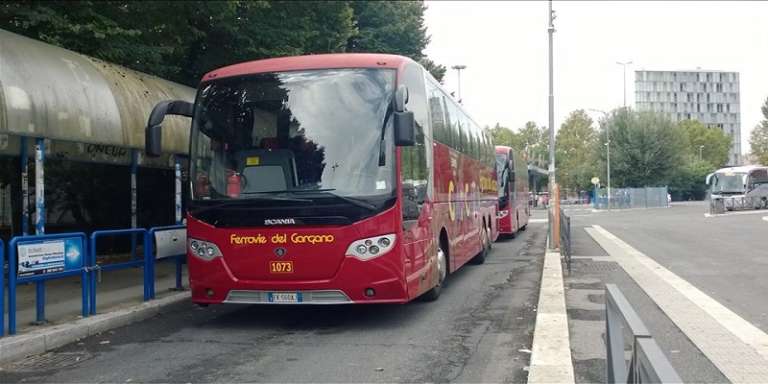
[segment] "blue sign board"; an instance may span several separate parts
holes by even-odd
[[[80,237],[42,240],[34,240],[19,242],[17,246],[18,264],[17,275],[21,277],[54,273],[73,270],[77,270],[83,267],[85,258],[83,243]]]

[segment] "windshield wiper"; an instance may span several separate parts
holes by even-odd
[[[282,191],[289,193],[293,192],[302,194],[305,193],[319,193],[331,196],[344,201],[353,205],[373,211],[377,211],[378,207],[366,201],[359,199],[351,197],[341,195],[331,192],[335,190],[334,188],[328,188],[326,189],[317,189],[313,190],[309,189],[303,190],[294,190]]]
[[[252,207],[249,202],[249,199],[232,199],[227,201],[222,201],[221,203],[199,208],[190,212],[193,216],[212,210],[222,208],[237,206],[246,209],[261,209],[261,207]],[[268,195],[258,197],[261,199],[273,201],[303,202],[310,203],[313,202],[308,199],[279,197]],[[242,195],[262,194],[259,192],[252,192],[250,193],[242,193]]]

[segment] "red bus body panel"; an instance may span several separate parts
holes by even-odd
[[[423,205],[418,219],[405,225],[402,216],[401,148],[396,148],[397,198],[394,206],[372,217],[344,226],[264,226],[240,228],[217,228],[187,215],[188,237],[215,243],[223,255],[207,262],[188,252],[189,276],[193,302],[206,304],[224,302],[231,290],[289,291],[340,290],[354,303],[404,303],[421,295],[438,283],[437,250],[439,235],[444,229],[449,240],[449,271],[454,272],[482,250],[481,227],[485,222],[490,229],[491,242],[498,236],[496,219],[498,202],[495,170],[435,140],[432,150],[433,177],[429,195]],[[404,57],[381,54],[329,54],[270,59],[238,64],[215,70],[205,75],[203,81],[266,72],[334,68],[372,67],[397,69],[396,82],[400,84],[404,67],[416,63]],[[365,261],[345,253],[354,240],[395,233],[396,239],[390,252]],[[293,273],[270,273],[270,261],[292,262]],[[333,241],[311,244],[295,242],[305,235],[332,236]],[[274,250],[279,247],[285,248],[285,254],[279,258]],[[374,297],[367,297],[364,291],[369,288],[376,290]]]

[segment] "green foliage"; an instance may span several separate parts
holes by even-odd
[[[764,118],[752,131],[749,139],[752,154],[760,165],[768,165],[768,99],[766,99],[761,109]]]
[[[101,59],[192,86],[207,72],[218,67],[244,61],[281,56],[336,52],[386,52],[404,55],[423,62],[438,80],[445,74],[445,67],[427,60],[422,53],[429,41],[423,17],[425,7],[422,1],[388,2],[344,1],[107,1],[27,1],[0,3],[0,28],[24,35]]]
[[[706,176],[715,169],[708,160],[698,160],[698,157],[691,157],[689,161],[685,161],[679,166],[673,170],[672,175],[669,180],[669,185],[670,192],[674,200],[700,200],[705,197],[707,189],[705,182]]]
[[[663,115],[650,112],[638,112],[623,108],[614,110],[602,126],[600,137],[604,139],[606,129],[610,130],[611,162],[611,176],[613,186],[622,187],[660,186],[666,185],[673,175],[675,170],[683,164],[685,145],[685,136],[679,127]],[[600,156],[603,164],[601,168],[605,170],[606,150],[599,150]]]
[[[684,120],[678,123],[685,137],[686,154],[691,158],[699,159],[699,154],[701,149],[701,159],[710,164],[710,168],[714,169],[721,168],[728,160],[728,154],[731,144],[731,138],[719,129],[715,128],[710,128],[696,120]]]
[[[556,140],[556,157],[557,179],[559,184],[566,189],[577,191],[582,190],[587,190],[591,188],[591,178],[598,174],[597,164],[599,145],[598,134],[593,125],[592,119],[582,110],[577,110],[572,112],[558,130]]]
[[[420,63],[425,69],[429,71],[432,76],[439,82],[442,84],[447,70],[446,66],[438,64],[431,60],[427,58],[422,58]]]

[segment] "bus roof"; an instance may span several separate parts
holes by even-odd
[[[220,78],[260,73],[270,72],[304,70],[332,68],[389,68],[396,69],[412,60],[403,56],[388,54],[356,53],[340,53],[338,54],[324,54],[273,58],[239,63],[214,70],[204,75],[201,81],[206,81]]]
[[[768,168],[768,167],[760,165],[744,165],[746,166],[727,167],[719,169],[714,173],[718,173],[727,172],[738,173],[747,173],[755,169]]]
[[[513,148],[508,146],[496,145],[495,148],[496,154],[508,154],[510,150],[514,149]]]

